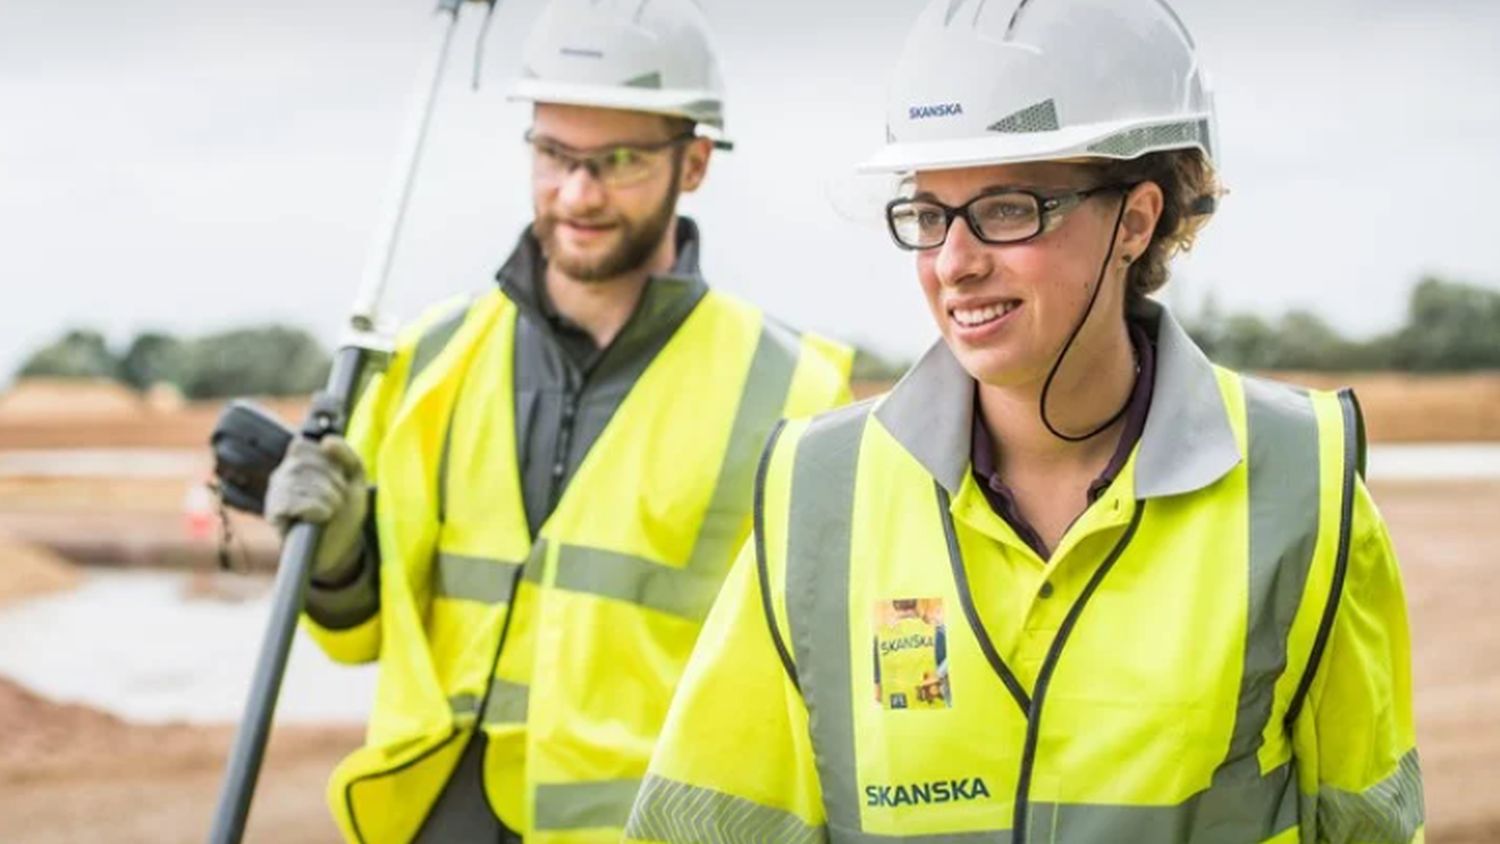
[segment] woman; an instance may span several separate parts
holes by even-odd
[[[1385,528],[1358,474],[1363,442],[1353,395],[1308,392],[1245,377],[1210,364],[1168,312],[1148,296],[1166,281],[1169,256],[1189,245],[1215,200],[1213,107],[1188,31],[1158,0],[933,1],[917,24],[898,67],[885,146],[868,167],[907,176],[887,215],[896,244],[915,253],[917,276],[943,338],[887,397],[779,429],[762,461],[754,542],[725,586],[678,693],[627,832],[637,841],[1402,842],[1421,839],[1422,795],[1411,716],[1408,632],[1399,575]]]

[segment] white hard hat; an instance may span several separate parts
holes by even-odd
[[[886,146],[860,166],[866,172],[900,172],[1083,157],[1132,159],[1154,151],[1197,148],[1213,161],[1216,130],[1213,99],[1189,32],[1164,0],[931,0],[907,39],[889,95]]]
[[[705,18],[693,0],[551,0],[523,47],[522,73],[509,99],[633,110],[684,118],[712,128],[721,143],[724,126],[723,84]]]

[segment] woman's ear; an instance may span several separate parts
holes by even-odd
[[[1152,241],[1156,225],[1162,214],[1164,203],[1164,192],[1155,182],[1145,181],[1133,188],[1125,198],[1125,209],[1117,236],[1117,252],[1130,257],[1126,264],[1145,254]]]

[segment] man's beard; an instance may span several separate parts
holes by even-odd
[[[675,216],[678,175],[674,166],[672,186],[658,207],[649,217],[637,223],[621,218],[615,221],[621,236],[617,244],[603,255],[591,258],[570,255],[557,247],[556,231],[560,221],[554,214],[538,215],[534,224],[534,231],[549,261],[568,277],[581,282],[603,282],[637,270],[653,257]]]

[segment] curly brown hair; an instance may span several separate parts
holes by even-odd
[[[1133,160],[1114,160],[1092,165],[1101,175],[1101,184],[1135,184],[1148,181],[1156,183],[1164,194],[1162,213],[1156,224],[1150,245],[1131,265],[1127,278],[1127,299],[1135,299],[1159,290],[1169,278],[1169,262],[1174,255],[1191,249],[1199,232],[1211,217],[1214,205],[1223,192],[1211,163],[1198,149],[1187,149],[1151,153]]]

